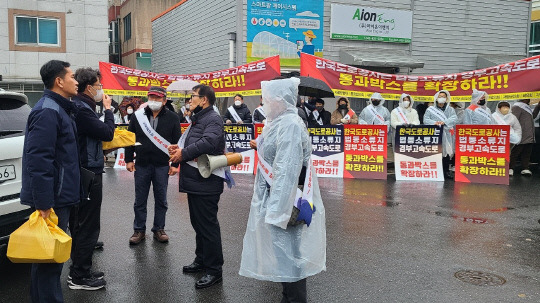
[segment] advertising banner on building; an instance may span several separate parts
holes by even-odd
[[[494,101],[524,98],[540,98],[540,72],[540,56],[533,57],[484,69],[467,72],[442,75],[420,76],[388,74],[380,73],[346,65],[333,61],[302,53],[300,70],[301,76],[308,76],[323,80],[331,87],[336,95],[360,98],[369,98],[373,92],[380,92],[387,100],[399,100],[401,93],[408,93],[418,102],[428,101],[433,102],[433,95],[440,90],[448,90],[452,96],[452,101],[459,101],[466,102],[470,101],[473,88],[489,93],[489,101]]]
[[[456,128],[455,180],[458,182],[499,184],[509,185],[509,179],[508,172],[509,166],[509,161],[510,145],[509,141],[510,125],[457,125]]]
[[[246,124],[242,125],[225,125],[224,130],[226,134],[226,147],[229,152],[242,153],[242,163],[235,166],[231,166],[230,169],[232,173],[239,173],[252,174],[254,170],[255,156],[255,151],[250,148],[249,142],[255,138],[254,133],[254,124]]]
[[[345,178],[376,179],[387,179],[387,125],[344,125],[344,154],[345,162],[343,176]]]
[[[395,171],[396,180],[425,181],[444,181],[442,162],[442,127],[433,125],[422,125],[420,126],[397,126],[395,137],[394,155]]]
[[[232,68],[212,72],[188,75],[178,75],[155,73],[130,68],[106,62],[99,62],[99,68],[103,78],[101,81],[105,93],[111,95],[146,96],[150,86],[160,86],[166,88],[173,82],[178,80],[187,79],[195,81],[212,87],[216,93],[216,97],[231,97],[238,93],[247,96],[261,94],[260,85],[260,81],[270,80],[281,75],[279,61],[279,56],[274,56],[254,62]],[[169,97],[184,97],[184,94],[174,93],[170,93]]]
[[[300,67],[300,52],[322,57],[323,45],[323,30],[324,0],[313,0],[309,1],[297,0],[247,0],[247,63],[279,54],[282,67]]]
[[[410,43],[412,36],[412,16],[413,14],[411,10],[399,10],[367,7],[359,5],[349,5],[331,4],[330,32],[330,39],[356,40],[403,43]]]
[[[340,125],[335,126],[308,128],[310,134],[312,145],[312,160],[315,171],[319,177],[335,177],[342,178],[343,176],[344,159],[343,148],[343,126]]]

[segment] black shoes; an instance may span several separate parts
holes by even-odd
[[[222,282],[222,277],[221,275],[217,276],[206,274],[199,280],[195,283],[195,285],[196,289],[200,289],[209,287],[218,283]]]
[[[95,246],[94,249],[97,250],[103,250],[104,243],[102,241],[98,241]]]
[[[73,290],[88,290],[92,291],[94,290],[98,290],[105,287],[107,282],[103,279],[102,275],[101,278],[96,278],[96,277],[92,275],[93,276],[82,278],[77,278],[73,277],[72,279],[68,279],[68,287]]]
[[[199,272],[203,270],[204,270],[204,266],[195,262],[194,262],[191,264],[183,267],[183,272],[186,273],[194,273]]]

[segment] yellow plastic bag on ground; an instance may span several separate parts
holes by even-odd
[[[14,263],[64,263],[70,258],[72,239],[62,229],[57,226],[58,222],[58,218],[53,209],[49,218],[45,219],[41,216],[39,210],[32,213],[28,221],[26,222],[10,235],[7,252],[7,257]]]
[[[107,142],[103,141],[103,151],[115,149],[134,145],[136,141],[136,138],[134,133],[126,130],[120,129],[115,129],[113,141]]]

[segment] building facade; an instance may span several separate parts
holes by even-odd
[[[465,71],[503,63],[527,56],[528,19],[531,2],[526,0],[499,0],[485,1],[463,0],[459,1],[451,0],[432,1],[428,0],[384,0],[375,2],[364,0],[320,0],[323,4],[322,28],[323,36],[322,57],[347,64],[390,73],[427,74],[441,74]],[[248,11],[255,6],[274,5],[275,1],[231,0],[196,1],[188,0],[179,3],[152,21],[154,57],[152,64],[154,72],[185,74],[203,72],[227,68],[229,60],[229,32],[237,33],[234,55],[236,66],[247,62],[248,41],[247,28],[252,19],[248,20]],[[410,43],[399,43],[337,39],[331,39],[331,23],[339,20],[339,15],[332,20],[332,9],[337,4],[351,6],[349,8],[395,10],[412,13],[412,20],[408,25],[411,32]],[[276,2],[296,4],[303,1],[283,0]],[[394,58],[395,65],[390,64],[388,58]],[[201,12],[210,17],[201,19]],[[363,62],[372,62],[368,66]]]
[[[109,17],[110,39],[111,46],[110,48],[111,62],[123,65],[128,67],[151,71],[152,67],[152,26],[151,22],[152,18],[176,4],[179,0],[109,0]]]
[[[83,0],[75,1],[53,0],[27,0],[7,1],[0,1],[0,74],[2,78],[0,88],[24,93],[28,96],[31,106],[37,101],[44,90],[39,72],[41,66],[49,60],[56,59],[70,62],[73,70],[86,66],[98,68],[98,61],[108,61],[107,16],[107,0]]]
[[[529,55],[532,56],[540,55],[540,0],[532,0],[531,9],[531,23],[529,39]]]

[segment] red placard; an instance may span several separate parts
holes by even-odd
[[[455,179],[457,182],[478,183],[500,184],[509,185],[509,180],[508,174],[510,155],[510,145],[509,141],[510,125],[457,125],[456,130]]]
[[[524,98],[540,98],[540,73],[540,56],[533,57],[493,67],[467,72],[453,74],[421,76],[388,74],[380,73],[342,64],[337,62],[303,53],[301,53],[301,75],[313,77],[325,81],[334,91],[335,95],[363,98],[369,98],[373,92],[381,92],[384,98],[391,100],[399,100],[400,95],[404,92],[411,95],[417,101],[433,101],[434,94],[440,90],[448,90],[452,96],[452,101],[470,101],[472,90],[476,89],[485,91],[490,95],[488,100],[493,101]]]
[[[343,176],[345,178],[376,179],[387,179],[387,125],[344,125],[344,148],[345,166]]]
[[[146,96],[150,86],[160,86],[166,88],[174,81],[186,79],[192,80],[213,87],[216,93],[216,97],[229,97],[239,93],[247,96],[261,94],[260,85],[260,81],[270,80],[281,75],[280,70],[279,56],[274,56],[268,58],[236,67],[213,72],[188,75],[179,75],[155,73],[130,68],[106,62],[100,62],[99,66],[102,77],[101,83],[103,84],[104,92],[110,95]],[[172,97],[180,97],[184,94],[176,93],[174,94],[168,94]]]

